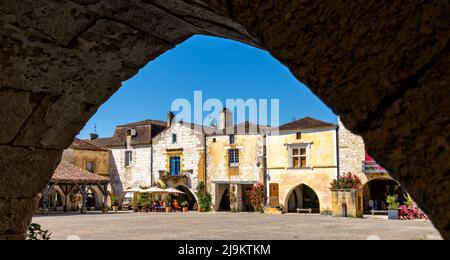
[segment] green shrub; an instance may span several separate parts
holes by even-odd
[[[32,223],[28,229],[27,238],[26,240],[50,240],[51,234],[48,230],[43,230],[40,224]]]

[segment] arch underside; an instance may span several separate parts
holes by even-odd
[[[347,128],[363,136],[368,150],[412,196],[420,206],[432,219],[444,238],[450,238],[450,186],[448,154],[449,146],[449,84],[450,28],[448,20],[449,6],[448,1],[379,1],[342,3],[326,1],[297,1],[153,0],[147,1],[69,0],[57,1],[44,0],[40,1],[1,1],[0,6],[0,108],[0,238],[22,238],[36,203],[35,195],[46,185],[59,161],[62,152],[101,105],[145,64],[195,34],[211,35],[240,41],[269,51],[340,116]]]

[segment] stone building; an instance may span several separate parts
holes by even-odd
[[[88,141],[77,139],[75,140],[68,149],[64,150],[62,157],[62,160],[67,161],[76,165],[79,167],[92,173],[104,176],[109,177],[110,169],[110,151],[107,149],[93,144]]]
[[[98,138],[90,140],[89,142],[96,145],[107,148],[111,151],[110,170],[109,170],[112,183],[113,193],[117,196],[122,196],[124,190],[131,188],[136,188],[144,186],[150,187],[153,182],[152,169],[153,144],[151,139],[167,128],[167,123],[163,121],[151,120],[146,120],[139,122],[123,125],[116,127],[113,137],[109,138]]]
[[[217,131],[213,134],[208,135],[206,139],[207,153],[207,186],[213,198],[213,206],[215,211],[227,211],[231,210],[242,211],[250,211],[251,208],[248,196],[248,192],[254,184],[265,182],[265,136],[269,130],[269,127],[255,125],[251,123],[245,122],[237,125],[233,125],[231,111],[225,110],[220,113],[218,127]]]
[[[110,206],[109,195],[111,190],[109,174],[110,170],[110,151],[84,140],[75,139],[68,149],[64,150],[61,162],[57,168],[50,182],[40,195],[40,199],[39,208],[43,210],[55,210],[74,211],[79,210],[84,211],[92,209],[99,210],[103,210]]]
[[[285,212],[296,212],[301,211],[318,213],[331,209],[331,199],[330,184],[337,175],[336,125],[311,118],[304,118],[299,120],[280,126],[278,134],[267,136],[267,159],[269,195],[269,205],[272,207],[279,207]]]
[[[341,175],[350,172],[356,175],[361,179],[363,186],[364,209],[365,213],[378,212],[382,212],[387,209],[386,200],[387,195],[398,196],[402,197],[404,193],[398,182],[394,181],[386,169],[385,169],[374,160],[366,151],[364,142],[361,137],[350,132],[342,123],[340,119],[338,120],[339,164],[339,171]]]
[[[169,188],[175,188],[186,193],[181,200],[185,200],[189,202],[189,208],[193,209],[197,200],[195,192],[199,182],[204,182],[205,178],[205,135],[204,130],[206,127],[183,122],[173,122],[173,114],[169,113],[167,124],[168,128],[162,132],[153,139],[153,178],[155,182],[159,181]]]

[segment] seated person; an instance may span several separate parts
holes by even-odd
[[[180,208],[180,207],[177,200],[174,200],[172,204],[172,207],[176,210],[178,211]]]

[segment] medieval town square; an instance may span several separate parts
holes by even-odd
[[[364,247],[364,254],[357,254],[353,245],[333,250],[327,247],[307,247],[303,240],[450,240],[450,4],[448,0],[57,0],[0,0],[0,240],[153,240],[145,247],[107,246],[102,252],[128,251],[141,257],[163,254],[164,258],[190,256],[194,259],[241,256],[276,256],[286,253],[301,259],[314,252],[318,257],[329,253],[334,257],[403,257],[405,251],[416,254],[416,248],[393,245]],[[89,250],[80,249],[76,254],[91,257]]]

